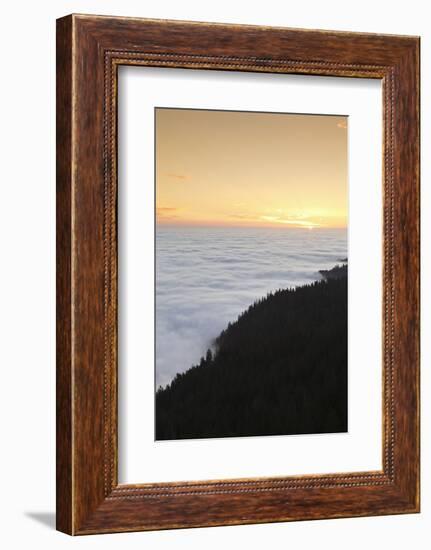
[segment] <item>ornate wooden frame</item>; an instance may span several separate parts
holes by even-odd
[[[81,534],[389,514],[419,512],[419,38],[414,37],[123,18],[73,15],[57,20],[57,529],[70,534]],[[371,472],[198,482],[119,485],[117,478],[117,360],[116,147],[116,115],[117,67],[123,64],[272,73],[286,73],[375,78],[383,80],[384,154],[383,379],[383,470]]]

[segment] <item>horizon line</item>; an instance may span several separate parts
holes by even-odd
[[[348,225],[330,225],[332,226],[324,225],[313,226],[286,224],[232,224],[227,224],[206,222],[198,223],[192,222],[186,223],[170,222],[164,222],[156,221],[154,225],[162,227],[176,227],[199,228],[211,227],[214,228],[243,228],[258,229],[262,228],[271,229],[278,229],[285,230],[298,229],[310,231],[311,230],[340,229],[348,229]]]

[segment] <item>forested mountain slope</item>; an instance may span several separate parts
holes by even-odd
[[[277,291],[254,303],[217,337],[212,348],[199,364],[180,374],[166,388],[159,388],[156,394],[156,439],[170,439],[340,432],[347,431],[347,268],[337,272],[335,277],[325,275],[326,279],[305,286]]]

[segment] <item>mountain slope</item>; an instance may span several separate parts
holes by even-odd
[[[156,394],[156,440],[172,439],[336,432],[347,431],[347,276],[324,280],[294,289],[279,290],[254,303],[218,336],[214,344],[214,352],[209,351],[200,364],[179,375],[165,388],[160,388]]]

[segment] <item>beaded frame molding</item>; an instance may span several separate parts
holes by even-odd
[[[57,20],[57,529],[69,534],[82,534],[405,513],[419,512],[419,37],[415,37],[110,17],[71,15]],[[117,382],[117,66],[124,65],[315,75],[382,79],[383,88],[383,244],[383,410],[382,471],[286,477],[127,485],[118,483]]]

